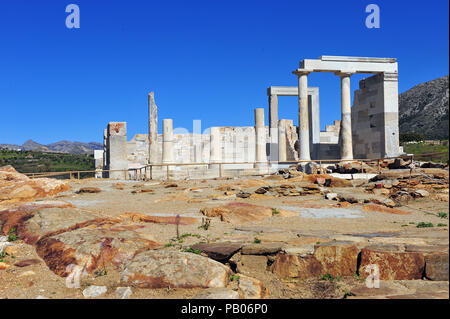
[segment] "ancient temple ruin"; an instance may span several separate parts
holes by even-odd
[[[300,161],[304,163],[323,160],[350,161],[354,159],[372,159],[394,157],[402,154],[399,144],[398,113],[398,66],[395,58],[383,58],[332,56],[322,56],[317,59],[306,59],[301,61],[299,67],[292,72],[298,77],[298,86],[290,87],[271,86],[267,89],[268,99],[268,126],[265,121],[265,108],[255,108],[254,113],[255,125],[251,127],[212,127],[202,132],[173,134],[173,119],[163,119],[163,133],[157,134],[157,108],[153,91],[149,95],[149,134],[137,134],[128,142],[125,122],[110,122],[104,132],[104,151],[96,154],[97,169],[110,170],[102,176],[117,179],[127,178],[126,170],[152,166],[153,177],[161,176],[167,164],[176,173],[188,172],[185,177],[204,177],[216,171],[220,165],[221,169],[238,172],[250,172],[275,169]],[[334,121],[334,125],[327,125],[325,131],[320,131],[319,94],[319,87],[308,87],[308,75],[314,72],[333,72],[341,81],[341,119]],[[278,119],[278,96],[298,96],[298,128],[292,119]],[[354,92],[353,107],[351,103],[350,79],[354,73],[367,73],[373,75],[360,81],[358,90]]]

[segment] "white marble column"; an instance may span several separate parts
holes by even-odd
[[[158,144],[157,137],[158,139],[157,127],[158,123],[157,118],[157,107],[154,98],[154,92],[150,92],[148,95],[148,100],[149,114],[148,118],[149,132],[149,164],[157,164],[160,159]]]
[[[162,162],[165,164],[170,163],[174,163],[173,141],[173,120],[171,119],[163,119],[163,147]]]
[[[299,69],[293,72],[298,76],[298,81],[299,93],[298,97],[299,109],[299,145],[300,143],[299,158],[301,160],[310,160],[310,145],[309,122],[308,95],[308,86],[307,77],[311,71],[307,70]]]
[[[351,98],[350,81],[350,77],[353,73],[340,73],[335,73],[341,78],[341,126],[340,130],[341,142],[341,148],[340,152],[342,160],[352,160],[353,158],[352,130],[351,115]]]
[[[278,123],[278,149],[279,161],[282,162],[287,160],[286,138],[286,124],[285,120],[281,119]]]
[[[220,163],[222,159],[221,142],[221,137],[220,128],[218,127],[211,127],[210,130],[210,153],[209,168],[211,169],[215,169],[219,167],[218,163]]]
[[[266,148],[266,133],[264,119],[264,108],[255,108],[255,167],[261,167],[267,165]]]

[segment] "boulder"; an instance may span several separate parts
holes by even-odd
[[[142,237],[134,231],[119,227],[117,225],[105,223],[100,223],[58,234],[43,237],[36,242],[36,251],[40,257],[44,260],[49,268],[56,274],[63,277],[68,275],[67,267],[72,264],[85,267],[88,272],[92,272],[96,269],[110,264],[114,266],[119,267],[133,258],[138,253],[149,249],[153,249],[163,246],[155,241],[146,239]]]
[[[127,265],[121,276],[121,281],[126,284],[142,288],[164,288],[168,287],[175,288],[193,288],[197,287],[206,288],[217,288],[226,287],[231,273],[230,269],[220,263],[205,257],[196,254],[166,250],[151,250],[136,255]]]
[[[107,291],[107,287],[105,286],[98,286],[92,285],[82,291],[83,295],[86,298],[92,298],[100,296],[106,293]]]
[[[242,244],[238,243],[203,243],[205,244],[199,243],[201,244],[195,244],[190,247],[194,250],[198,249],[199,250],[210,258],[220,262],[225,262],[241,249]]]
[[[425,277],[430,280],[437,281],[449,281],[449,256],[448,252],[435,252],[430,254],[425,255]]]
[[[321,263],[312,255],[300,256],[294,255],[278,254],[274,262],[271,266],[270,270],[280,278],[297,278],[299,279],[316,278],[323,274],[323,267]]]
[[[378,265],[380,280],[408,280],[421,279],[425,268],[425,261],[422,253],[414,252],[403,252],[383,249],[383,246],[377,247],[368,247],[361,249],[361,261],[359,271],[361,277],[367,277],[366,267],[373,264]]]
[[[244,299],[262,299],[268,297],[268,290],[263,284],[260,280],[240,274],[237,275],[239,276],[238,283],[239,291],[241,295]]]
[[[5,202],[14,202],[31,200],[35,198],[42,198],[55,195],[61,192],[70,190],[68,183],[60,180],[48,178],[38,178],[32,179],[23,174],[19,173],[11,166],[0,167],[0,203]]]
[[[314,246],[314,257],[322,264],[323,274],[329,274],[334,277],[341,276],[353,276],[357,270],[357,262],[359,250],[354,244],[346,243],[339,243],[332,242],[316,245]]]

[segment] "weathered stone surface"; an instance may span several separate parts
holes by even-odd
[[[192,249],[197,249],[206,254],[210,258],[218,261],[223,262],[227,261],[230,257],[240,250],[243,244],[237,243],[206,243],[204,244],[196,244],[191,246]]]
[[[267,288],[265,287],[261,281],[251,277],[245,276],[247,275],[238,274],[239,277],[238,282],[239,290],[241,294],[244,299],[262,299],[267,297],[269,292]]]
[[[361,262],[359,270],[360,277],[367,277],[366,268],[369,265],[374,264],[378,265],[380,278],[382,280],[406,280],[421,279],[424,271],[425,263],[423,254],[414,252],[407,252],[389,251],[382,248],[370,247],[361,249]]]
[[[14,266],[19,267],[25,267],[36,264],[40,263],[41,261],[37,259],[25,259],[27,260],[23,260],[14,264]]]
[[[250,204],[246,203],[241,203],[235,202],[227,205],[217,207],[207,208],[203,208],[199,211],[204,215],[210,217],[219,217],[223,221],[235,224],[241,224],[253,221],[259,221],[269,217],[273,217],[273,212],[272,208],[268,207]],[[298,215],[298,213],[285,210],[277,210],[278,214],[275,216],[294,216]]]
[[[430,280],[437,281],[449,281],[449,255],[447,251],[447,253],[441,252],[434,252],[436,253],[427,254],[425,257],[425,277]]]
[[[177,224],[182,225],[189,225],[194,224],[199,222],[199,219],[194,217],[179,216],[178,218],[175,216],[155,216],[136,213],[126,213],[119,216],[119,218],[125,220],[129,220],[135,223],[140,223],[144,222],[151,223]]]
[[[106,293],[107,291],[107,287],[105,286],[98,286],[92,285],[87,288],[83,290],[83,296],[86,298],[92,298],[100,296]]]
[[[230,288],[209,288],[202,291],[194,296],[193,299],[239,299],[239,292],[235,291]]]
[[[55,273],[60,276],[67,276],[67,266],[73,264],[85,267],[89,273],[100,267],[110,264],[118,267],[131,259],[140,252],[150,249],[154,249],[161,246],[159,243],[149,240],[143,238],[133,231],[118,227],[117,225],[111,225],[106,223],[77,229],[67,232],[50,236],[45,236],[36,242],[36,250],[38,254],[46,263],[49,268]]]
[[[121,299],[125,299],[130,296],[132,295],[132,291],[130,287],[117,287],[115,292]]]
[[[363,206],[363,211],[372,212],[378,212],[390,214],[403,215],[407,215],[412,213],[403,210],[387,207],[381,205],[373,204],[368,204]]]
[[[8,234],[9,230],[14,227],[18,231],[19,239],[21,235],[21,225],[28,219],[34,216],[38,210],[46,208],[63,208],[74,207],[69,203],[58,201],[42,201],[40,202],[33,202],[25,203],[13,208],[1,210],[0,213],[0,231],[4,234]]]
[[[308,255],[303,257],[294,255],[279,254],[271,266],[271,271],[275,274],[281,278],[300,278],[298,279],[317,278],[323,274],[323,267],[321,263],[312,255]]]
[[[253,244],[245,245],[242,247],[241,254],[244,255],[267,255],[274,254],[278,253],[281,249],[281,243],[260,243],[258,244]]]
[[[341,276],[352,276],[356,273],[357,269],[357,261],[359,250],[354,244],[338,243],[331,243],[315,245],[314,253],[314,257],[322,264],[324,274],[327,273],[334,277]]]
[[[267,268],[268,260],[267,256],[261,255],[243,255],[242,256],[240,252],[236,254],[231,258],[230,257],[229,263],[235,265],[236,272],[242,273],[248,275],[252,275],[256,269],[256,271],[264,273]]]
[[[101,191],[102,190],[96,187],[84,187],[82,188],[81,188],[76,192],[80,194],[81,193],[100,193]]]
[[[43,208],[35,211],[27,215],[15,224],[10,224],[11,227],[16,227],[18,236],[29,244],[33,244],[43,236],[65,232],[90,225],[103,220],[84,211],[74,208]]]
[[[310,244],[308,245],[297,246],[291,247],[283,247],[282,250],[285,254],[292,255],[297,255],[301,256],[310,254],[312,255],[314,251],[314,245]]]
[[[142,288],[163,288],[167,287],[176,288],[192,288],[196,287],[209,288],[218,288],[227,286],[231,270],[220,263],[205,257],[191,253],[165,250],[158,251],[147,251],[136,255],[130,263],[126,267],[121,276],[121,279],[124,283]]]
[[[41,178],[31,179],[25,175],[17,172],[12,166],[0,167],[0,203],[24,201],[31,200],[35,198],[41,198],[54,195],[66,191],[70,190],[70,186],[66,182],[59,180],[47,178]]]

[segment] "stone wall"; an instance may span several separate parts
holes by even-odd
[[[361,80],[359,84],[359,90],[354,91],[354,102],[352,110],[352,133],[354,158],[380,158],[397,156],[400,154],[399,145],[398,116],[398,95],[397,74],[377,74],[368,78]]]

